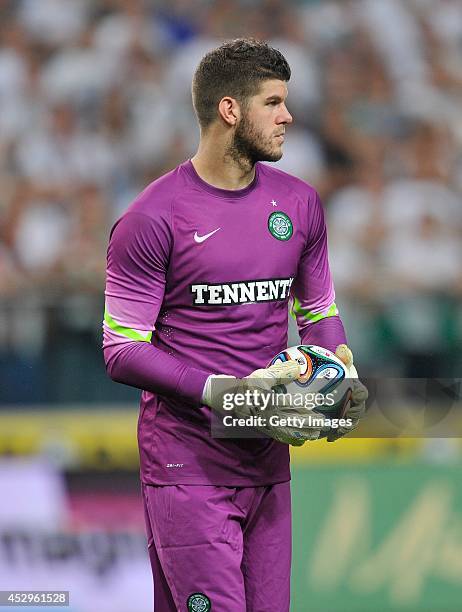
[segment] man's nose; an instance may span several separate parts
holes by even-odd
[[[279,122],[285,124],[289,124],[293,122],[293,118],[286,106],[284,106]]]

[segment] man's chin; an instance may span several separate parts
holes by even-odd
[[[260,149],[258,152],[258,161],[271,162],[277,162],[282,158],[283,154],[282,147],[278,147],[276,148]]]
[[[281,151],[271,153],[267,153],[265,156],[260,159],[260,161],[271,162],[276,162],[280,160],[282,158],[283,154],[282,150],[279,150]]]

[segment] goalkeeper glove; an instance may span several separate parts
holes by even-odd
[[[344,344],[340,344],[335,351],[336,356],[343,362],[347,369],[349,377],[352,381],[352,394],[350,402],[350,406],[343,417],[352,420],[352,425],[330,430],[327,436],[327,442],[333,442],[355,429],[366,410],[366,401],[368,397],[368,392],[366,388],[358,379],[358,374],[353,363],[353,354],[349,347]]]
[[[225,393],[244,393],[248,391],[263,395],[270,393],[273,387],[286,384],[300,376],[300,365],[295,361],[291,360],[283,363],[278,362],[265,369],[259,369],[253,372],[248,376],[241,379],[225,375],[211,375],[206,382],[203,394],[203,402],[210,407],[221,416],[225,414],[223,403],[223,397]],[[301,422],[309,424],[300,428],[287,426],[271,425],[269,421],[269,415],[282,416],[281,406],[275,408],[270,405],[266,411],[262,411],[260,406],[248,402],[243,406],[234,406],[234,415],[239,418],[245,418],[251,416],[261,416],[266,425],[256,426],[263,434],[283,443],[298,446],[302,445],[307,439],[317,439],[322,428],[322,415],[313,413],[313,417],[316,418],[316,427],[312,427],[306,419],[309,412],[305,407],[293,408],[284,416],[298,417],[305,419]],[[216,379],[220,379],[220,385],[216,384]]]

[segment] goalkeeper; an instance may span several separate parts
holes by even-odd
[[[281,53],[264,43],[246,38],[225,43],[203,57],[195,73],[192,90],[194,107],[201,132],[197,155],[153,182],[142,192],[112,229],[108,251],[104,337],[104,354],[107,370],[113,380],[142,389],[138,433],[141,474],[149,551],[154,581],[154,611],[288,612],[290,595],[291,524],[289,446],[319,436],[319,428],[305,428],[300,442],[293,429],[269,428],[262,439],[221,439],[211,436],[211,411],[219,409],[211,376],[226,374],[237,378],[231,384],[264,391],[299,374],[293,364],[258,370],[288,344],[287,310],[296,318],[302,342],[332,349],[347,342],[337,307],[327,254],[327,238],[322,205],[316,191],[309,184],[261,162],[281,159],[286,129],[293,121],[286,105],[290,67]],[[351,409],[358,419],[365,399],[356,392]]]

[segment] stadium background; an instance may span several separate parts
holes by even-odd
[[[460,377],[462,326],[462,4],[457,0],[318,0],[290,2],[279,0],[158,1],[124,0],[0,0],[0,474],[0,589],[70,589],[73,612],[144,612],[151,609],[151,587],[138,494],[135,432],[138,393],[106,379],[100,351],[106,243],[111,224],[143,186],[193,153],[198,137],[188,92],[192,73],[202,54],[225,38],[251,34],[266,39],[284,52],[294,70],[287,101],[296,123],[290,128],[280,166],[316,185],[324,201],[328,220],[331,261],[340,307],[361,375],[381,377]],[[459,611],[462,592],[462,549],[461,446],[459,438],[397,439],[352,439],[330,445],[320,442],[294,452],[294,545],[293,612],[388,612]]]

